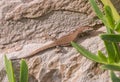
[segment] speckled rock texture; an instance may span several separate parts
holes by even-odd
[[[0,3],[0,82],[8,82],[4,66],[3,56],[6,54],[8,58],[25,56],[30,54],[33,51],[41,47],[50,43],[50,42],[68,34],[74,30],[81,27],[82,26],[90,26],[97,27],[101,25],[101,21],[99,21],[95,15],[95,13],[93,12],[88,0],[1,0]],[[43,52],[41,52],[33,57],[26,59],[27,62],[29,67],[29,82],[109,82],[109,78],[108,71],[101,70],[99,67],[99,64],[93,62],[87,59],[78,53],[75,49],[70,46],[66,47],[57,47],[46,50]],[[81,44],[82,45],[94,53],[96,53],[98,49],[104,51],[104,47],[102,42],[98,36],[97,35],[105,30],[103,26],[103,30],[99,29],[100,30],[93,31],[87,34],[86,33],[84,37],[78,37],[77,43]],[[14,60],[13,63],[17,79],[18,79],[19,75],[19,60]],[[115,0],[114,2],[115,6],[119,1],[120,0]],[[102,5],[98,3],[101,9]],[[117,5],[118,11],[119,11],[120,6],[119,8]]]
[[[93,13],[88,1],[86,0],[31,0],[27,1],[19,0],[14,1],[10,0],[2,0],[1,3],[1,9],[0,11],[2,12],[0,18],[1,19],[0,24],[0,45],[0,49],[7,49],[17,46],[15,45],[22,47],[23,44],[31,43],[35,42],[40,43],[44,43],[48,41],[52,40],[52,41],[68,33],[81,26],[87,26],[85,25],[93,26],[100,23],[99,20],[96,20],[96,17],[94,13]]]

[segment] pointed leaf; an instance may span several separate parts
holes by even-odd
[[[102,40],[104,40],[114,42],[120,42],[120,34],[101,34],[100,36]]]
[[[104,55],[106,54],[104,54],[100,51],[98,51],[98,57],[103,61],[107,63],[107,57]]]
[[[115,61],[116,63],[120,62],[120,48],[118,43],[113,43],[114,50],[115,54]]]
[[[97,16],[102,20],[103,20],[103,16],[105,16],[103,14],[97,5],[95,1],[96,0],[90,0],[90,2],[93,8],[96,13]]]
[[[110,0],[101,0],[105,7],[106,5],[110,6],[111,9],[113,13],[113,18],[114,18],[116,22],[120,19],[120,17],[117,11],[113,5]]]
[[[112,82],[120,82],[120,78],[117,77],[113,71],[111,71],[110,74]]]
[[[12,63],[11,61],[7,59],[6,54],[4,57],[5,65],[5,67],[7,74],[9,82],[16,82],[13,70]]]
[[[120,20],[116,23],[115,28],[115,30],[120,33]]]
[[[101,67],[102,69],[106,69],[116,71],[120,71],[120,66],[119,65],[115,65],[107,64],[106,65],[102,65]]]
[[[116,52],[115,54],[113,43],[112,43],[108,41],[104,41],[105,47],[108,54],[108,62],[110,63],[114,63],[115,61],[115,56]]]
[[[114,25],[115,27],[114,22],[113,15],[110,7],[109,6],[105,6],[104,8],[105,12],[106,20],[111,29],[114,29]]]
[[[22,59],[21,61],[20,68],[20,82],[28,82],[28,67],[25,61],[25,60]]]
[[[120,34],[102,34],[102,35],[100,35],[101,39],[107,42],[107,43],[106,43],[107,45],[111,45],[111,46],[108,46],[108,50],[109,50],[109,56],[114,57],[115,59],[114,59],[116,63],[120,61],[120,47],[118,46],[118,42],[120,42]],[[113,43],[111,44],[111,42]],[[107,41],[108,41],[108,42]],[[117,43],[116,43],[117,42]],[[108,43],[108,44],[107,43]]]
[[[103,63],[103,61],[102,61],[94,54],[87,50],[81,46],[73,42],[71,42],[72,46],[77,49],[77,51],[83,55],[84,56],[91,60],[95,61],[96,62]]]

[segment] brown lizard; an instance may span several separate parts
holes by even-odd
[[[27,56],[19,58],[12,58],[12,60],[20,59],[24,58],[28,58],[37,54],[40,52],[53,47],[63,45],[70,44],[70,42],[75,40],[79,34],[80,34],[88,30],[92,30],[93,29],[89,26],[85,26],[83,27],[77,28],[76,30],[72,32],[67,35],[60,38],[49,44],[37,49],[31,53]]]

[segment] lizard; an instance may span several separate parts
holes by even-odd
[[[12,58],[12,60],[23,59],[31,57],[39,53],[40,52],[41,52],[50,48],[52,48],[56,46],[66,45],[72,43],[70,42],[75,41],[79,34],[80,34],[88,30],[92,30],[93,29],[89,26],[84,26],[79,28],[78,28],[72,32],[67,35],[64,36],[60,38],[49,44],[37,49],[31,53],[27,56],[18,58]]]

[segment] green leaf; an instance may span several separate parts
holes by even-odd
[[[110,75],[112,82],[120,82],[120,78],[117,77],[113,71],[112,72],[111,70]]]
[[[115,28],[115,30],[120,33],[120,20],[116,23]]]
[[[11,61],[7,59],[6,54],[4,57],[5,65],[5,67],[7,74],[9,82],[16,82],[13,70],[12,63]]]
[[[106,62],[107,64],[107,57],[104,55],[106,54],[104,54],[100,51],[98,51],[98,56],[101,60],[102,61]]]
[[[118,45],[118,43],[113,42],[105,40],[104,39],[104,43],[108,54],[108,57],[109,63],[117,62],[116,63],[120,61],[120,51],[119,53],[120,49]],[[107,33],[110,34],[114,34],[114,31],[109,28],[107,28]]]
[[[116,21],[114,21],[112,12],[110,7],[109,6],[105,6],[104,8],[105,12],[106,20],[108,24],[111,29],[114,29],[114,25],[115,27],[114,22]]]
[[[105,16],[103,14],[97,5],[95,1],[96,0],[90,0],[90,2],[93,8],[96,13],[96,14],[101,20],[105,20],[102,18]]]
[[[115,61],[116,63],[120,62],[120,51],[119,44],[117,43],[113,43],[113,45],[115,53]]]
[[[102,40],[104,40],[114,42],[120,42],[120,34],[101,34],[100,36]]]
[[[22,59],[21,61],[20,68],[20,82],[28,82],[28,67],[25,61],[25,60]]]
[[[115,65],[107,64],[106,65],[102,65],[101,67],[102,69],[106,69],[114,71],[120,71],[120,66],[119,65]]]
[[[105,7],[106,5],[110,6],[111,9],[113,13],[113,18],[114,18],[116,22],[120,19],[120,17],[117,11],[113,5],[110,0],[101,0]]]
[[[87,50],[81,46],[73,42],[71,42],[72,46],[77,49],[77,51],[83,55],[84,56],[91,60],[96,61],[94,62],[105,63],[99,59],[96,55]]]
[[[108,41],[104,41],[105,47],[108,54],[108,62],[110,63],[114,63],[115,61],[115,53],[113,43],[112,43]]]

